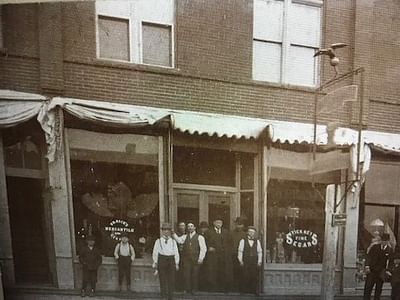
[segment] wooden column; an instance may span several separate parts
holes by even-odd
[[[327,187],[326,191],[325,208],[325,240],[324,244],[323,265],[322,269],[321,290],[321,300],[333,300],[335,293],[335,277],[336,257],[338,238],[338,226],[332,226],[332,217],[334,210],[335,197],[337,197],[337,201],[340,201],[340,186],[337,186],[337,190],[335,190],[335,185],[332,184]]]
[[[261,283],[264,283],[264,273],[266,268],[266,261],[267,239],[267,193],[268,189],[267,188],[269,179],[268,168],[269,161],[268,160],[268,150],[267,146],[262,146],[261,168],[261,172],[262,172],[261,176],[262,196],[262,203],[261,207],[262,215],[261,214],[262,220],[261,219],[262,228],[260,229],[260,233],[262,236],[264,257],[263,262],[263,266],[261,276]],[[264,292],[264,284],[261,284],[261,292]]]
[[[355,274],[357,270],[356,261],[357,263],[357,250],[358,234],[359,212],[359,208],[360,188],[358,187],[347,192],[347,197],[346,210],[347,218],[344,236],[343,266],[343,287],[344,291],[349,290],[353,290],[357,285]]]
[[[12,247],[11,233],[9,211],[7,191],[5,168],[4,151],[2,139],[2,134],[0,130],[0,261],[2,264],[2,271],[1,269],[4,284],[7,286],[13,285],[15,282],[14,265]]]
[[[64,289],[74,289],[73,254],[72,245],[73,233],[72,231],[74,226],[70,221],[70,207],[69,202],[73,200],[69,198],[67,178],[71,174],[67,174],[65,148],[64,143],[60,143],[61,147],[55,157],[55,161],[48,163],[51,206],[54,240],[56,268],[57,282],[58,287]]]

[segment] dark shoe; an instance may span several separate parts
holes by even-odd
[[[89,296],[92,297],[96,296],[95,295],[95,293],[94,289],[91,289]]]
[[[85,289],[82,289],[81,292],[81,297],[85,297],[86,296],[86,292]]]

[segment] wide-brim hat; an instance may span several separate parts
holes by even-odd
[[[161,228],[163,230],[172,230],[172,225],[169,223],[162,223]]]
[[[257,231],[256,227],[254,226],[249,226],[248,225],[247,230],[252,230]]]

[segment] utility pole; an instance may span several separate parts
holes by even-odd
[[[314,56],[325,55],[329,56],[331,66],[335,67],[335,76],[330,80],[320,85],[315,91],[314,98],[314,139],[312,149],[314,163],[316,159],[317,143],[316,136],[317,130],[319,107],[319,97],[325,88],[332,86],[351,76],[360,75],[359,94],[357,88],[354,97],[351,101],[359,101],[359,119],[358,130],[357,153],[356,174],[354,174],[354,179],[349,181],[347,175],[344,184],[345,191],[340,190],[342,182],[329,185],[326,190],[325,205],[325,227],[323,263],[321,286],[321,300],[333,300],[335,295],[335,274],[337,254],[337,249],[339,234],[339,230],[338,226],[345,224],[343,223],[339,224],[333,221],[337,213],[337,209],[343,202],[346,203],[346,198],[349,190],[356,185],[361,185],[360,166],[360,158],[362,139],[361,135],[363,126],[363,100],[364,78],[364,68],[361,67],[343,74],[338,74],[338,68],[339,60],[335,53],[335,49],[347,46],[341,43],[333,44],[328,49],[319,49]],[[329,101],[336,98],[340,101],[341,105],[349,99],[343,99],[343,94],[339,93],[340,88],[330,93]],[[322,102],[323,105],[330,105],[326,103]]]

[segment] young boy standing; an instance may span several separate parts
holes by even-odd
[[[92,236],[88,236],[86,240],[87,245],[80,250],[79,260],[82,265],[83,270],[82,279],[82,285],[81,296],[84,297],[86,296],[86,289],[89,283],[91,289],[90,290],[90,296],[94,296],[97,280],[97,271],[102,262],[102,257],[99,251],[95,246],[95,238]]]
[[[124,278],[126,278],[127,290],[130,291],[131,275],[131,265],[135,258],[135,252],[133,246],[129,242],[129,238],[127,233],[122,233],[121,238],[121,242],[116,245],[114,252],[114,258],[118,261],[119,279],[119,290],[122,291],[122,283]]]

